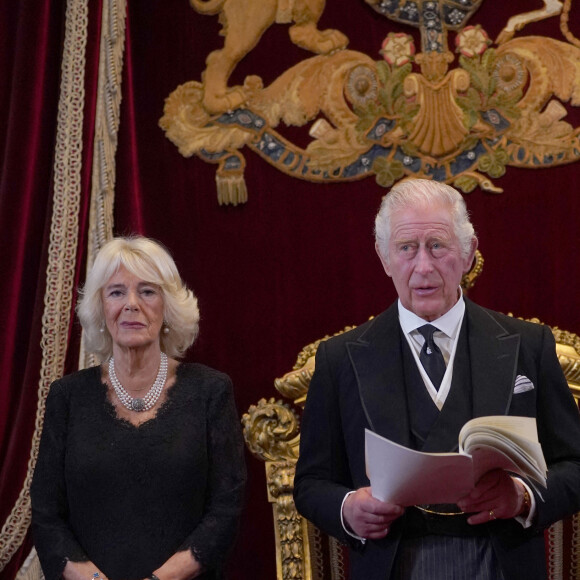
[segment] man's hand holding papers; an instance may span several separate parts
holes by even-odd
[[[473,491],[477,483],[481,481],[491,489],[499,485],[505,485],[502,473],[492,474],[500,469],[533,480],[545,487],[547,469],[541,447],[538,441],[535,419],[527,417],[494,416],[477,418],[467,422],[459,434],[459,453],[424,453],[406,448],[376,434],[366,429],[366,448],[367,474],[371,483],[372,493],[375,498],[405,506],[420,504],[456,503]]]

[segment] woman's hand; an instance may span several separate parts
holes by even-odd
[[[172,556],[159,568],[152,573],[160,580],[190,580],[198,576],[202,572],[202,568],[200,564],[194,557],[190,550],[177,552]]]
[[[96,565],[89,561],[85,562],[73,562],[69,560],[65,567],[62,575],[65,580],[108,580],[105,574],[104,574],[98,569]],[[98,577],[94,575],[98,573]]]

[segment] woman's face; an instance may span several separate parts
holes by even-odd
[[[163,322],[164,308],[163,297],[160,287],[154,284],[144,281],[128,271],[125,267],[121,266],[119,270],[108,280],[102,289],[102,297],[106,326],[111,335],[115,347],[123,349],[139,349],[146,348],[154,344],[159,344],[159,338]]]

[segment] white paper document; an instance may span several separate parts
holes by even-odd
[[[545,487],[547,468],[538,438],[535,419],[527,417],[492,416],[476,418],[466,423],[459,434],[459,453],[426,453],[406,448],[365,428],[366,466],[374,498],[406,506],[418,504],[454,503],[471,491],[482,475],[493,469],[503,469],[533,480]]]

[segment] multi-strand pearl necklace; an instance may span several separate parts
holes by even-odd
[[[142,398],[132,398],[117,378],[115,371],[114,359],[112,356],[109,361],[109,379],[121,403],[129,410],[140,412],[150,410],[156,403],[160,396],[166,382],[168,366],[168,358],[166,354],[161,351],[161,358],[158,373],[155,381],[146,395]]]

